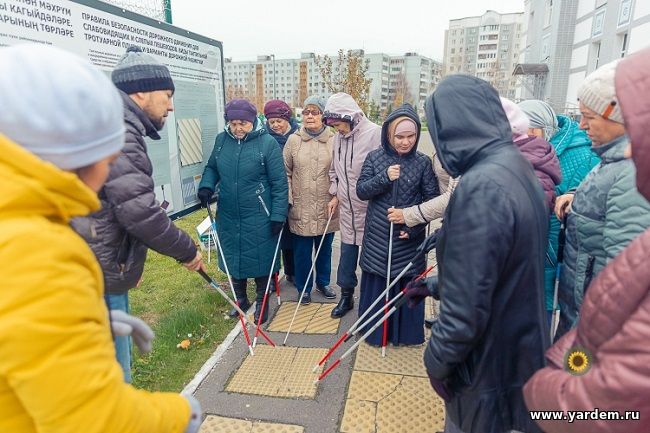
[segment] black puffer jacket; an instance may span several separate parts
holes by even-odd
[[[523,400],[522,387],[535,371],[544,366],[544,352],[549,343],[545,322],[545,308],[543,286],[543,268],[548,222],[542,189],[530,164],[512,143],[510,127],[495,89],[486,82],[474,77],[454,75],[440,83],[425,105],[430,132],[442,165],[452,177],[462,177],[449,202],[437,244],[441,314],[433,326],[424,359],[429,376],[446,382],[454,397],[447,404],[447,417],[465,433],[500,433],[515,430],[528,433],[540,431],[530,417]]]
[[[439,195],[438,183],[433,170],[431,159],[422,153],[417,152],[417,143],[407,155],[400,156],[390,144],[388,137],[388,126],[395,118],[406,116],[412,119],[418,126],[417,140],[420,136],[420,122],[416,112],[410,105],[406,104],[391,113],[383,124],[381,137],[382,147],[370,152],[366,158],[357,185],[356,192],[360,199],[369,201],[365,222],[365,229],[360,262],[361,270],[386,277],[389,246],[390,223],[387,218],[387,211],[389,207],[403,208],[419,204]],[[412,258],[418,246],[425,238],[425,224],[409,228],[405,225],[395,224],[393,232],[393,241],[391,267],[391,277],[397,276]],[[414,261],[414,265],[405,276],[417,275],[424,270],[426,262],[424,253]],[[400,164],[400,177],[394,181],[390,181],[387,174],[388,166]],[[409,233],[409,239],[399,239],[400,230]]]
[[[172,257],[182,262],[187,262],[195,257],[197,249],[189,235],[176,227],[161,207],[155,196],[152,175],[153,167],[148,155],[143,135],[159,141],[160,136],[146,114],[125,94],[121,91],[124,102],[126,134],[124,147],[119,157],[113,162],[108,179],[99,194],[102,209],[90,216],[73,220],[72,226],[88,243],[97,257],[103,272],[106,292],[117,294],[122,293],[135,286],[141,277],[148,248]]]

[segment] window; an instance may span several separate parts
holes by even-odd
[[[546,34],[542,39],[542,45],[541,60],[542,62],[548,59],[548,58],[550,54],[550,34]]]
[[[599,65],[599,60],[601,47],[601,43],[600,42],[596,42],[598,43],[593,44],[593,51],[595,55],[594,58],[595,59],[594,66],[594,70],[598,69]]]
[[[502,34],[502,40],[508,40],[508,34],[504,34],[503,36]]]
[[[545,1],[544,22],[544,28],[550,26],[553,7],[553,0],[547,0]]]
[[[621,44],[621,57],[620,55],[621,58],[625,57],[628,43],[628,33],[624,33],[624,34],[618,37],[622,39]]]
[[[451,48],[450,51],[451,54],[454,54],[455,53],[455,49],[453,48]]]
[[[592,28],[592,37],[598,36],[602,34],[605,14],[605,8],[602,8],[602,10],[596,12],[595,16],[594,17]]]
[[[619,27],[628,24],[630,20],[631,14],[631,0],[622,0],[619,8],[618,25]]]

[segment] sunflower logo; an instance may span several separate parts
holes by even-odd
[[[568,372],[574,375],[583,375],[590,369],[591,365],[591,357],[589,353],[586,349],[582,348],[573,348],[566,353],[565,360],[565,365]]]

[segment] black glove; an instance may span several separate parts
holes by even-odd
[[[284,222],[271,221],[271,231],[273,235],[278,235],[282,229],[284,225]]]
[[[201,206],[207,208],[209,204],[209,200],[210,200],[213,194],[213,191],[208,188],[200,188],[198,191],[197,196],[201,204]]]
[[[431,296],[438,299],[438,292],[437,288],[438,284],[438,276],[433,276],[428,278],[417,279],[417,277],[409,282],[406,286],[404,296],[407,300],[407,304],[409,308],[413,308],[423,301],[426,297]]]

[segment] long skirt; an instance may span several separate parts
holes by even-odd
[[[405,304],[392,314],[388,320],[388,341],[394,345],[416,345],[424,343],[424,301],[412,309]],[[363,271],[361,280],[359,308],[359,317],[363,314],[375,300],[386,288],[386,277]],[[375,330],[365,341],[371,345],[382,346],[383,325]],[[410,277],[404,277],[397,284],[391,288],[389,301],[410,281]],[[384,302],[383,298],[366,317],[369,317],[379,309],[384,309]],[[383,316],[379,315],[362,333],[366,331]]]

